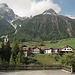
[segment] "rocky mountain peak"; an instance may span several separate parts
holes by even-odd
[[[5,8],[9,6],[5,3],[1,3],[3,4],[0,4],[0,8]]]
[[[57,14],[53,9],[50,9],[46,10],[42,13],[45,14],[50,14],[57,15]]]
[[[9,7],[6,3],[2,3],[1,5],[0,3],[0,15],[2,16],[7,20],[13,20],[15,17],[14,11],[10,8]]]

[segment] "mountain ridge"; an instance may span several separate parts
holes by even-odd
[[[15,19],[15,17],[12,19],[12,16],[10,16],[8,15],[9,17],[8,17],[9,19],[5,18],[7,15],[6,16],[4,15],[5,17],[3,17],[3,15],[1,15],[2,17],[3,18],[6,19],[8,21],[8,20],[11,20],[11,23],[9,24],[16,25],[17,33],[16,34],[14,34],[14,37],[16,36],[17,38],[20,38],[21,40],[32,40],[33,39],[51,40],[51,39],[63,39],[63,38],[71,38],[71,37],[75,37],[75,20],[71,19],[65,16],[57,14],[53,9],[49,9],[44,11],[44,12],[38,15],[28,18],[27,17],[23,17],[23,18],[17,16],[17,19]],[[11,13],[13,15],[14,14],[14,16],[15,16],[14,11],[8,7],[7,5],[3,4],[4,6],[1,5],[2,7],[0,7],[1,8],[3,7],[4,8],[6,9],[7,8],[9,11],[12,10],[11,12],[13,12],[13,13]],[[7,13],[6,10],[3,9],[3,13],[5,11],[5,13]],[[11,19],[9,17],[11,17]],[[1,25],[1,24],[0,24]],[[6,26],[5,27],[6,27]],[[9,29],[10,30],[10,29]],[[10,31],[9,32],[10,32]]]
[[[18,33],[15,35],[18,35],[20,37],[21,36],[25,38],[26,39],[25,37],[28,37],[30,39],[34,38],[35,40],[35,38],[38,39],[38,38],[44,40],[58,39],[62,39],[67,38],[75,37],[75,20],[73,20],[65,16],[59,15],[55,15],[43,14],[45,15],[42,14],[38,15],[33,17],[33,18],[26,20],[22,21],[24,20],[19,21],[21,20],[18,21],[17,19],[17,24],[18,22],[22,24],[20,25],[22,25],[20,29],[18,29]],[[14,23],[16,23],[15,20]]]

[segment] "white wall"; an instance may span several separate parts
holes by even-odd
[[[63,47],[62,51],[72,51],[72,48],[68,47],[64,48]]]
[[[45,50],[45,54],[49,54],[52,53],[51,49],[49,50]]]

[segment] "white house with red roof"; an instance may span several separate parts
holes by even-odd
[[[71,52],[73,51],[72,47],[71,47],[67,45],[60,47],[59,50],[60,54],[62,54],[66,52],[66,53]]]

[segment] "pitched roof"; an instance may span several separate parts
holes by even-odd
[[[22,48],[22,50],[27,51],[29,50],[29,47],[25,45],[23,45]]]
[[[27,45],[23,45],[22,47],[27,47]]]
[[[69,47],[73,48],[71,46],[67,45],[63,46],[62,46],[58,49],[68,48]]]

